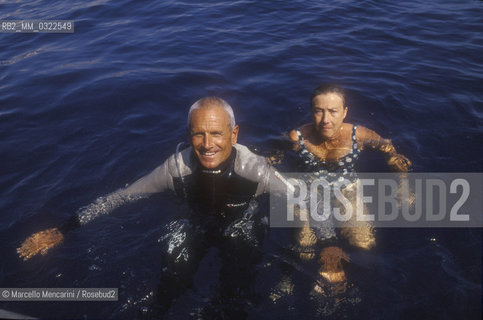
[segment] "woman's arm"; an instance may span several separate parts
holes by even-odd
[[[411,162],[408,158],[403,155],[398,153],[392,143],[391,140],[383,138],[375,132],[362,126],[358,126],[356,132],[356,136],[357,142],[361,150],[368,149],[376,150],[381,152],[385,155],[387,163],[392,170],[398,172],[408,172],[412,166]]]
[[[291,130],[289,133],[289,140],[293,143],[292,150],[294,151],[298,151],[301,147],[299,141],[299,137],[296,131],[297,130]]]

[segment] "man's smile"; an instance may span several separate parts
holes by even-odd
[[[215,155],[218,151],[202,151],[199,153],[203,156],[207,157],[211,157]]]

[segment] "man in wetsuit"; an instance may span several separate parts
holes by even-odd
[[[185,218],[173,221],[167,226],[168,232],[162,237],[165,247],[160,286],[156,296],[159,314],[166,312],[173,301],[192,285],[193,277],[201,260],[209,247],[214,246],[218,247],[223,264],[220,271],[220,306],[232,305],[232,311],[224,311],[223,316],[233,319],[243,317],[244,300],[249,294],[251,281],[254,277],[253,266],[259,258],[260,250],[256,249],[261,239],[261,224],[257,222],[254,197],[269,190],[269,176],[276,174],[273,168],[269,166],[263,157],[255,155],[244,146],[237,144],[238,133],[239,129],[235,122],[232,108],[222,99],[214,97],[199,99],[190,109],[188,117],[188,130],[191,146],[182,150],[179,144],[176,152],[152,172],[127,187],[96,200],[60,227],[39,232],[26,239],[17,251],[25,261],[38,253],[44,254],[52,247],[62,242],[66,232],[86,224],[101,215],[106,214],[123,204],[151,194],[170,190],[185,198],[190,205],[191,213]]]

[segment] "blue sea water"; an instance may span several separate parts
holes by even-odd
[[[483,2],[471,0],[359,1],[126,1],[0,1],[0,20],[35,19],[68,19],[76,21],[74,34],[0,34],[0,243],[0,287],[119,287],[119,302],[1,302],[0,308],[42,317],[131,319],[139,315],[139,301],[156,287],[161,256],[158,242],[162,227],[179,208],[179,201],[166,194],[131,205],[70,234],[63,244],[46,255],[23,263],[16,255],[15,248],[31,233],[59,224],[83,206],[149,172],[174,151],[177,142],[185,139],[186,110],[198,98],[208,95],[223,96],[234,108],[240,128],[239,142],[264,150],[277,150],[281,134],[309,120],[308,100],[311,90],[322,82],[336,82],[347,88],[350,108],[347,121],[362,124],[393,140],[396,147],[413,161],[415,172],[481,172],[483,125]],[[355,253],[349,276],[353,287],[343,303],[324,309],[327,303],[298,295],[281,304],[272,304],[263,297],[276,282],[280,270],[260,265],[258,282],[261,303],[248,309],[249,319],[321,318],[406,319],[481,319],[481,229],[383,229],[377,231],[378,246],[372,253]],[[184,319],[210,297],[218,263],[215,251],[205,259],[196,277],[197,290],[189,290],[172,309],[173,318]],[[299,282],[312,282],[310,276],[300,275]],[[271,241],[277,243],[278,232],[272,232]]]

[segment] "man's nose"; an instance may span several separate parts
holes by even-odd
[[[322,122],[324,123],[328,123],[329,121],[329,113],[327,112],[323,112],[322,118]]]
[[[208,149],[212,147],[213,143],[212,137],[208,134],[204,136],[203,141],[203,147],[206,149]]]

